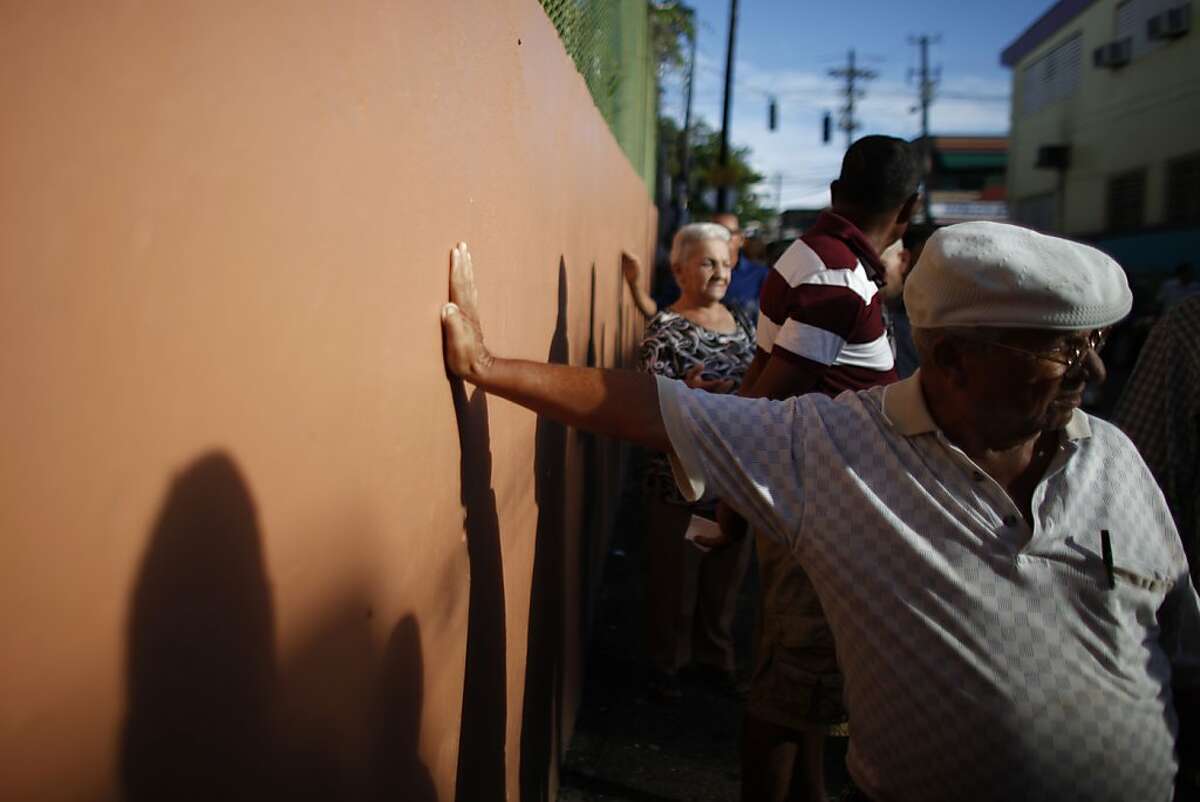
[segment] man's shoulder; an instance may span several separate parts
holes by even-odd
[[[846,244],[837,238],[825,234],[809,232],[794,241],[775,263],[774,270],[783,276],[792,287],[802,282],[808,277],[829,270],[844,270],[853,271],[858,265],[858,258]]]
[[[1125,431],[1116,424],[1080,410],[1074,413],[1083,417],[1089,431],[1087,436],[1077,440],[1078,453],[1090,464],[1099,471],[1099,478],[1104,482],[1110,481],[1122,484],[1139,483],[1157,484],[1137,447]],[[1071,426],[1066,433],[1071,436]]]
[[[877,288],[852,253],[847,264],[839,260],[832,267],[819,252],[802,239],[796,241],[780,258],[767,278],[764,288],[764,296],[777,296],[816,291],[823,296],[839,294],[843,292],[855,295],[865,304],[869,303],[877,293]]]
[[[827,269],[854,269],[859,262],[859,257],[846,241],[827,232],[821,231],[808,231],[796,241],[805,243],[818,257]]]

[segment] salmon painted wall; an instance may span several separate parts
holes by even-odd
[[[0,800],[535,799],[553,792],[556,750],[570,727],[580,680],[579,639],[615,492],[618,450],[445,379],[438,316],[446,296],[448,248],[468,240],[478,266],[484,327],[496,351],[534,359],[618,365],[636,342],[638,323],[620,294],[618,250],[649,251],[655,212],[537,1],[536,0],[0,3],[0,646]]]

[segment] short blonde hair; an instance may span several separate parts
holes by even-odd
[[[687,252],[695,245],[707,240],[716,239],[726,243],[730,242],[732,238],[728,229],[720,224],[708,222],[701,222],[688,224],[678,229],[673,239],[669,261],[672,267],[681,264]]]

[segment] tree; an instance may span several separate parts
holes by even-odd
[[[720,134],[700,118],[693,122],[690,133],[691,167],[689,178],[690,207],[693,218],[699,218],[715,212],[710,191],[723,183],[734,190],[736,200],[733,210],[742,221],[767,219],[775,214],[770,208],[762,206],[752,187],[763,179],[763,175],[755,171],[749,164],[750,148],[731,146],[727,171],[722,171],[719,164]],[[665,170],[676,181],[682,173],[680,126],[670,117],[659,117],[659,141],[665,144]]]
[[[681,2],[649,2],[650,35],[660,81],[667,72],[684,70],[688,66],[685,51],[685,43],[689,43],[695,35],[695,17],[694,10]]]

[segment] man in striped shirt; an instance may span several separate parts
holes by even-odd
[[[760,302],[756,356],[743,385],[741,395],[782,399],[812,391],[834,396],[846,390],[856,391],[898,380],[883,316],[885,270],[878,254],[904,234],[916,203],[919,169],[908,142],[891,137],[869,136],[857,140],[845,154],[840,177],[831,184],[832,207],[779,258],[764,284]],[[809,578],[786,547],[761,536],[757,538],[761,592],[753,675],[744,722],[742,756],[743,800],[824,799],[823,746],[827,735],[846,735],[846,715],[842,701],[842,682],[829,626]],[[744,525],[725,513],[723,523],[741,529]]]

